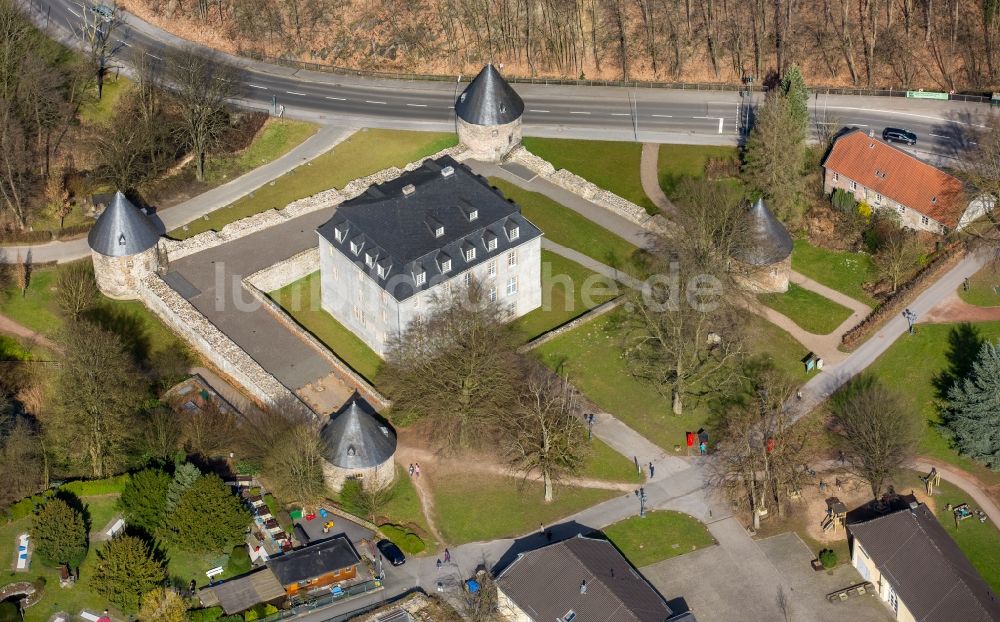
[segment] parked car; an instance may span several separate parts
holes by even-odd
[[[917,141],[917,137],[915,133],[904,129],[896,128],[885,128],[882,134],[883,140],[887,142],[899,142],[911,145],[915,145]]]
[[[405,564],[405,556],[396,544],[387,539],[383,539],[377,543],[377,547],[381,554],[394,566],[399,566]]]

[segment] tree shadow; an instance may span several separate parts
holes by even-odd
[[[145,362],[149,360],[151,348],[151,342],[148,331],[141,318],[123,309],[105,306],[99,306],[89,310],[85,314],[85,318],[103,329],[114,333],[120,337],[126,350],[138,361]]]
[[[949,332],[947,357],[948,361],[948,367],[937,375],[932,381],[938,398],[947,399],[949,391],[959,382],[970,374],[974,363],[980,351],[985,340],[976,326],[967,322],[958,325]]]

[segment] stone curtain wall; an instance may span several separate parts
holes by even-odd
[[[271,292],[282,288],[319,270],[319,246],[306,250],[285,260],[263,269],[244,278],[244,285],[251,286],[262,292]]]
[[[409,163],[402,169],[391,167],[352,181],[339,190],[334,188],[294,201],[281,210],[270,209],[228,224],[218,231],[208,231],[184,240],[172,240],[166,239],[161,242],[170,262],[267,229],[303,215],[327,208],[334,207],[363,193],[372,185],[386,182],[397,178],[405,172],[417,169],[428,159],[434,159],[448,155],[460,161],[467,157],[465,147],[460,145],[442,150],[425,158]]]
[[[140,293],[142,302],[177,334],[194,347],[199,353],[226,374],[238,382],[256,399],[265,404],[274,405],[286,403],[290,400],[301,403],[297,396],[265,370],[248,354],[213,324],[192,305],[173,289],[158,275],[151,274],[143,281]]]

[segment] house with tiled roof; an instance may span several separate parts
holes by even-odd
[[[386,183],[371,186],[364,194],[340,205],[332,218],[318,228],[320,259],[322,308],[381,356],[388,341],[452,291],[477,282],[488,299],[505,307],[513,320],[541,306],[541,231],[522,215],[518,205],[510,201],[478,175],[448,155],[434,160],[426,160],[420,167]]]
[[[941,525],[930,509],[924,504],[913,502],[908,506],[872,519],[848,524],[853,565],[865,580],[872,583],[897,620],[927,622],[1000,622],[1000,600]]]
[[[921,160],[901,149],[859,130],[852,130],[837,139],[823,163],[825,192],[829,194],[838,188],[851,193],[860,202],[865,202],[875,210],[893,210],[898,214],[902,225],[912,229],[939,234],[961,228],[983,214],[983,201],[974,202],[971,208],[962,182],[953,176]]]
[[[578,536],[542,548],[522,553],[500,573],[496,580],[498,607],[501,618],[509,622],[696,622],[692,612],[673,612],[664,599],[609,541],[601,539]]]

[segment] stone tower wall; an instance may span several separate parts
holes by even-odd
[[[457,125],[459,142],[469,150],[473,159],[494,162],[499,162],[513,149],[520,145],[522,136],[522,121],[520,117],[509,123],[495,126],[479,125],[469,123],[457,117]]]
[[[100,291],[110,298],[119,299],[135,299],[139,298],[138,290],[141,282],[148,274],[155,272],[158,266],[158,260],[157,247],[155,246],[133,256],[117,257],[108,256],[92,251],[91,253],[96,281]]]
[[[395,465],[393,457],[391,457],[375,467],[363,469],[347,469],[336,466],[326,461],[323,462],[323,470],[325,483],[329,489],[335,492],[340,492],[346,480],[352,477],[358,477],[363,487],[374,485],[381,487],[387,486],[393,482],[395,475]]]
[[[790,256],[780,262],[764,266],[753,266],[745,265],[741,266],[739,281],[743,287],[752,292],[759,293],[783,293],[787,291],[789,286],[789,278],[791,267],[791,261]]]

